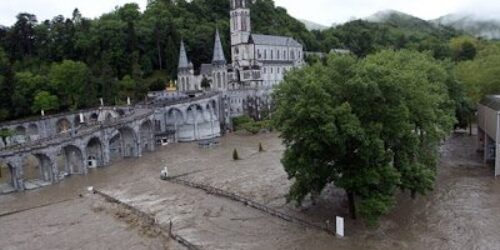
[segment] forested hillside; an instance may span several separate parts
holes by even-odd
[[[197,69],[201,63],[211,62],[215,30],[219,28],[226,57],[229,58],[229,0],[150,0],[146,9],[142,12],[135,3],[123,5],[95,19],[88,19],[76,9],[71,17],[57,16],[50,20],[38,20],[35,13],[20,13],[15,24],[9,27],[0,26],[0,120],[19,118],[38,114],[43,108],[47,113],[89,107],[97,104],[99,98],[103,97],[106,104],[123,104],[128,96],[141,101],[147,91],[163,89],[168,80],[175,80],[180,40],[185,40],[188,55]],[[257,33],[292,36],[304,45],[305,50],[328,52],[334,48],[346,48],[360,57],[385,49],[408,49],[422,52],[429,51],[437,59],[460,61],[473,59],[478,49],[476,42],[461,40],[452,46],[449,41],[461,34],[450,28],[430,29],[426,23],[418,22],[414,24],[393,17],[390,22],[372,22],[357,20],[321,31],[308,31],[304,24],[287,14],[285,9],[275,6],[273,0],[257,0],[251,7],[252,30]]]

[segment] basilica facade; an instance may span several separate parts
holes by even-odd
[[[212,62],[200,66],[199,74],[195,74],[194,68],[187,55],[184,43],[181,41],[178,71],[177,89],[182,92],[189,92],[202,90],[202,82],[209,83],[209,89],[221,92],[226,103],[226,117],[233,117],[247,114],[259,116],[261,109],[271,108],[270,96],[273,87],[282,81],[286,72],[304,65],[304,57],[303,46],[294,39],[290,37],[255,34],[251,32],[250,9],[251,0],[230,0],[231,63],[226,62],[218,29],[216,32]]]

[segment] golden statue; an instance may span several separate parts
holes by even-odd
[[[177,91],[176,86],[172,81],[170,81],[166,88],[166,91],[169,92],[175,92]]]

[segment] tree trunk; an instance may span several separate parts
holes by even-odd
[[[161,55],[161,51],[160,42],[158,38],[157,39],[157,47],[158,57],[159,67],[161,71],[163,68]]]
[[[469,135],[472,136],[472,119],[470,115],[469,116]]]
[[[347,192],[349,207],[349,213],[352,219],[356,219],[356,215],[355,200],[355,194],[352,192],[347,191],[349,192]]]

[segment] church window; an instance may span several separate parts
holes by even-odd
[[[274,59],[273,56],[274,58],[273,54],[273,50],[271,49],[270,53],[271,53],[270,55],[270,59],[273,60]]]
[[[271,74],[273,74],[273,68],[271,66],[270,71],[271,69]]]
[[[242,15],[241,20],[242,21],[241,28],[242,31],[247,31],[246,16]]]
[[[264,59],[267,59],[267,50],[264,50]]]
[[[280,52],[281,51],[277,50],[277,59],[280,60]]]
[[[280,72],[280,68],[278,66],[277,71],[278,75]]]
[[[217,86],[220,90],[221,86],[221,75],[219,71],[217,74]]]
[[[261,57],[261,53],[260,48],[257,52],[259,60]]]

